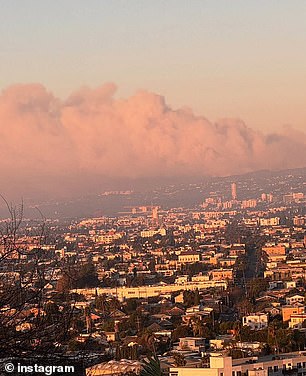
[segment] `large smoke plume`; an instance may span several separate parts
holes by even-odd
[[[4,188],[21,192],[25,191],[35,193],[36,189],[48,192],[70,189],[72,185],[82,187],[86,179],[91,180],[123,178],[171,177],[219,175],[227,175],[263,169],[281,169],[306,166],[306,135],[288,127],[275,134],[264,134],[249,128],[241,120],[225,119],[213,124],[203,117],[195,116],[191,111],[182,109],[175,110],[168,107],[163,97],[146,91],[141,91],[126,99],[114,99],[116,88],[114,84],[106,84],[96,89],[82,88],[63,101],[55,97],[41,85],[14,85],[3,91],[0,97],[0,163],[1,183]]]

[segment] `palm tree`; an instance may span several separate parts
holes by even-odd
[[[151,352],[155,355],[154,356],[156,355],[155,342],[155,338],[154,334],[150,333],[144,333],[141,338],[141,344]]]
[[[154,357],[149,357],[148,360],[144,360],[144,364],[142,369],[140,373],[140,376],[163,376],[163,371],[162,373],[160,362],[157,356],[155,354]]]
[[[198,318],[196,318],[192,320],[192,327],[193,335],[196,337],[200,337],[202,336],[204,331],[204,327],[202,321]]]

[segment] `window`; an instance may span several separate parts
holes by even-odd
[[[268,368],[268,372],[271,373],[272,371],[272,367],[270,365]]]
[[[302,366],[300,362],[298,363],[297,364],[297,368],[301,368]]]
[[[274,366],[274,372],[278,372],[278,366]]]

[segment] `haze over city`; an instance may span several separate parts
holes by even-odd
[[[0,88],[1,160],[0,165],[2,193],[6,195],[55,196],[97,190],[106,183],[139,179],[188,178],[237,174],[264,169],[278,170],[306,166],[306,134],[305,86],[306,80],[305,26],[306,4],[300,1],[256,2],[251,1],[221,2],[184,1],[124,2],[93,1],[87,4],[80,1],[67,1],[60,3],[31,1],[21,5],[17,0],[4,3],[1,10],[0,39],[2,48]]]

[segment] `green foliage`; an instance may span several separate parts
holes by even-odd
[[[267,280],[263,278],[256,278],[252,280],[251,279],[248,285],[248,291],[249,295],[251,298],[255,298],[259,297],[260,293],[267,290],[269,284]]]
[[[94,264],[91,262],[89,262],[81,266],[80,270],[77,272],[75,280],[75,287],[78,288],[93,287],[97,287],[99,284],[99,279],[98,279]]]
[[[179,338],[181,338],[185,337],[190,336],[193,334],[189,326],[185,325],[180,325],[176,327],[176,328],[172,333],[172,340],[175,342],[179,340]]]
[[[241,327],[239,334],[236,338],[242,341],[256,341],[266,343],[269,348],[264,351],[274,352],[272,351],[288,352],[302,350],[306,344],[306,339],[304,334],[297,330],[293,330],[289,329],[283,327],[281,323],[276,321],[271,323],[268,328],[262,330],[252,331],[249,327],[245,326]]]
[[[237,301],[236,307],[240,316],[244,316],[249,314],[254,311],[254,306],[250,300],[244,297],[238,303]]]
[[[103,294],[96,297],[94,305],[95,305],[96,309],[100,310],[104,314],[109,314],[113,311],[121,308],[121,304],[120,303],[116,298],[112,297],[107,297],[107,295],[105,294]]]
[[[244,352],[240,349],[236,349],[234,348],[229,350],[229,354],[233,359],[237,359],[244,358],[245,356]]]
[[[137,308],[139,304],[139,300],[135,298],[130,298],[132,299],[127,299],[126,302],[125,307],[125,311],[129,314],[136,311]]]
[[[239,243],[241,241],[242,233],[242,228],[239,224],[238,220],[233,220],[232,222],[227,225],[225,232],[225,238],[227,242],[231,244],[235,243]]]
[[[182,265],[181,272],[190,276],[192,276],[201,272],[203,272],[207,271],[208,268],[206,264],[199,262],[194,262],[196,263],[184,264]]]
[[[80,342],[73,339],[74,340],[69,341],[68,345],[68,349],[71,351],[77,351],[82,350],[84,346],[83,343]]]
[[[191,307],[199,304],[200,302],[200,298],[199,291],[197,290],[193,291],[189,290],[185,290],[183,293],[183,297],[184,305],[187,307]]]
[[[138,359],[138,344],[131,346],[121,346],[117,345],[116,347],[116,351],[115,356],[116,360],[125,359],[129,359],[134,360]]]
[[[46,314],[44,319],[49,323],[55,323],[59,321],[61,316],[58,305],[53,302],[48,302],[45,307],[45,312]]]
[[[66,292],[74,288],[91,288],[99,286],[100,282],[97,275],[94,264],[90,261],[78,267],[75,265],[68,265],[64,268],[62,277],[58,280],[57,287],[58,291],[62,292]]]
[[[84,320],[79,319],[75,318],[72,322],[72,326],[74,330],[78,333],[80,333],[85,327],[85,325]]]
[[[144,360],[144,365],[140,373],[140,376],[162,376],[163,374],[161,368],[160,362],[157,356],[156,355],[153,357],[149,357],[149,359],[148,360]]]
[[[176,368],[177,367],[182,367],[186,365],[186,361],[184,355],[180,353],[176,352],[172,354],[174,355],[173,356]]]
[[[219,326],[219,333],[222,334],[227,334],[229,330],[232,330],[234,328],[235,324],[235,322],[221,322]]]

